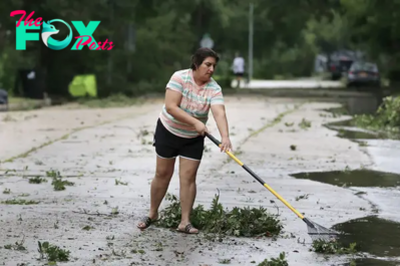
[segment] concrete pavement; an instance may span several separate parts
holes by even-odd
[[[304,88],[308,89],[331,88],[344,88],[343,84],[339,81],[334,81],[314,79],[297,79],[295,80],[252,80],[248,83],[243,82],[242,80],[240,88],[245,89],[299,89]],[[236,82],[234,79],[231,84],[232,87],[236,87]]]
[[[233,161],[227,162],[228,155],[221,153],[209,140],[198,175],[198,196],[196,202],[208,208],[217,190],[221,191],[220,201],[227,209],[236,206],[263,206],[275,214],[278,210],[284,225],[284,234],[277,239],[243,239],[227,238],[220,243],[206,240],[203,236],[182,235],[165,229],[153,228],[140,232],[136,227],[136,220],[147,211],[149,200],[149,183],[154,175],[155,153],[150,144],[155,123],[162,104],[159,100],[141,106],[124,108],[90,110],[56,109],[51,112],[46,109],[28,112],[0,114],[2,147],[0,151],[1,165],[1,189],[10,189],[10,194],[0,194],[0,200],[19,198],[41,201],[36,205],[2,205],[0,236],[4,244],[15,243],[25,236],[24,244],[28,252],[22,252],[0,249],[0,260],[11,266],[24,262],[34,264],[38,256],[37,241],[48,241],[71,251],[72,261],[62,265],[218,265],[218,259],[231,258],[231,265],[253,265],[267,258],[277,257],[281,251],[287,252],[289,265],[327,265],[346,260],[335,256],[328,258],[309,251],[310,243],[306,225],[269,192]],[[332,103],[311,103],[290,99],[245,97],[226,97],[228,116],[234,149],[242,151],[239,158],[263,178],[273,188],[307,217],[326,227],[354,218],[364,216],[372,212],[372,205],[349,190],[307,180],[299,180],[289,177],[291,172],[353,168],[372,163],[370,157],[358,148],[358,144],[335,136],[336,132],[327,129],[321,124],[341,119],[321,116],[321,110],[339,106]],[[63,191],[54,191],[50,183],[29,184],[26,177],[43,176],[48,170],[55,170],[76,184]],[[176,171],[169,188],[170,193],[179,195],[179,180]],[[220,138],[214,122],[211,117],[209,127],[213,135]],[[311,127],[302,130],[298,125],[305,118],[311,122]],[[309,194],[307,199],[296,201],[297,196]],[[98,212],[102,214],[119,213],[114,216],[94,215]],[[117,181],[127,182],[127,185],[116,185]],[[290,145],[296,145],[296,151],[290,150]],[[92,226],[91,230],[81,230],[86,226]],[[132,254],[133,250],[145,251]]]

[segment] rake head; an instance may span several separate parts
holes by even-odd
[[[340,233],[336,231],[326,228],[314,222],[312,222],[306,218],[304,218],[304,220],[307,224],[308,229],[308,233],[314,242],[315,241],[320,240],[326,242],[328,242],[335,241]]]

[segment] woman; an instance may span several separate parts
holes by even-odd
[[[192,57],[191,68],[174,72],[166,87],[165,102],[158,120],[154,136],[154,144],[157,156],[155,176],[151,184],[151,203],[148,215],[142,218],[137,225],[139,229],[145,229],[158,219],[158,209],[167,191],[174,169],[176,157],[180,157],[180,164],[179,173],[180,183],[181,221],[177,229],[178,231],[193,234],[198,233],[198,229],[192,226],[189,219],[196,195],[196,175],[203,155],[205,134],[208,130],[206,124],[210,108],[221,135],[221,152],[232,149],[229,134],[223,96],[221,88],[212,77],[219,58],[213,50],[206,48],[199,48]]]

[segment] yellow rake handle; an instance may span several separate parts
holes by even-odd
[[[237,163],[249,173],[260,183],[266,188],[282,202],[298,216],[299,218],[304,219],[304,216],[295,209],[284,199],[276,192],[266,183],[255,173],[247,166],[242,162],[233,154],[229,151],[225,152]],[[219,147],[221,147],[221,142],[208,133],[204,134],[215,144]]]

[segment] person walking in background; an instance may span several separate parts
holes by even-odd
[[[233,61],[232,67],[234,75],[235,75],[237,84],[237,88],[241,87],[240,86],[241,81],[243,77],[245,68],[245,61],[243,57],[242,58],[239,52],[237,52]]]
[[[206,126],[210,110],[211,110],[221,136],[221,152],[232,150],[230,139],[222,89],[212,77],[219,58],[215,52],[208,48],[199,48],[192,57],[192,62],[190,68],[177,71],[173,74],[166,86],[165,101],[157,122],[154,137],[154,145],[157,156],[156,163],[155,176],[151,184],[151,200],[149,213],[140,220],[137,226],[141,230],[145,229],[158,219],[158,209],[167,191],[174,169],[176,157],[180,157],[179,177],[180,181],[181,220],[177,230],[189,234],[198,234],[198,229],[193,227],[190,221],[190,216],[196,195],[196,176],[203,155],[205,132],[209,132]]]

